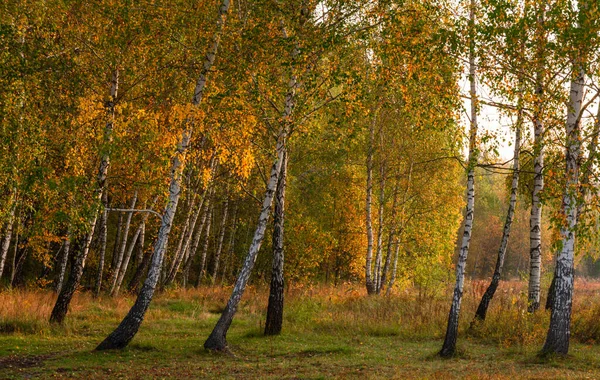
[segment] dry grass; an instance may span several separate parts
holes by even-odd
[[[414,339],[439,338],[443,336],[449,304],[449,296],[435,296],[419,297],[419,292],[414,289],[406,289],[389,296],[367,297],[362,286],[354,284],[345,284],[337,287],[322,285],[305,286],[289,289],[286,294],[286,320],[291,327],[300,330],[308,328],[319,331],[343,331],[352,330],[357,333],[373,336],[398,336]],[[461,331],[469,331],[469,336],[499,344],[505,347],[530,345],[542,342],[547,330],[549,314],[543,310],[533,315],[526,312],[526,283],[519,281],[502,282],[491,304],[487,320],[474,328],[469,329],[475,309],[488,283],[481,281],[474,281],[466,283],[461,312]],[[47,322],[56,297],[51,291],[11,290],[0,293],[0,333],[48,334],[54,330]],[[146,318],[150,321],[168,321],[176,311],[179,318],[204,319],[220,312],[226,303],[231,291],[230,287],[205,287],[198,289],[174,289],[158,295]],[[77,329],[78,321],[112,323],[118,322],[128,311],[135,299],[130,295],[113,298],[106,296],[94,298],[88,293],[77,293],[73,299],[67,321],[61,331],[66,333]],[[572,339],[582,343],[595,343],[600,341],[600,282],[577,280],[573,308]],[[239,307],[239,312],[254,318],[260,323],[266,308],[268,289],[249,286]],[[451,288],[447,287],[446,294],[450,294]]]
[[[61,327],[50,326],[47,321],[56,296],[50,292],[20,290],[0,292],[0,377],[20,378],[24,376],[105,378],[114,376],[130,378],[145,377],[326,378],[335,377],[348,378],[365,377],[412,378],[539,378],[600,376],[600,349],[592,344],[600,341],[600,310],[599,283],[577,280],[572,325],[573,355],[567,361],[539,362],[536,356],[547,331],[549,314],[542,310],[532,316],[526,312],[526,284],[518,281],[502,283],[488,313],[488,320],[467,332],[479,299],[487,284],[482,282],[466,283],[461,315],[460,355],[456,361],[443,361],[434,358],[444,334],[452,287],[436,292],[407,289],[389,296],[367,297],[362,285],[346,284],[336,287],[317,285],[291,288],[287,290],[283,336],[266,339],[262,335],[267,298],[267,288],[248,287],[227,339],[237,354],[236,358],[216,357],[201,350],[202,343],[214,325],[231,292],[231,288],[173,289],[157,295],[139,332],[128,350],[110,353],[93,353],[93,349],[119,322],[134,301],[132,296],[95,298],[79,292],[73,300],[65,325]]]

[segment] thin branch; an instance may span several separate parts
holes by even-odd
[[[149,209],[131,209],[113,208],[106,208],[107,211],[124,212],[146,212],[151,213],[155,215],[159,218],[162,219],[163,215],[153,210]]]

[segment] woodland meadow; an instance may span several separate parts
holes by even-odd
[[[600,0],[0,0],[0,378],[511,378],[600,378],[600,191],[600,81]]]

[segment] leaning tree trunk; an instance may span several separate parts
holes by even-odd
[[[275,161],[272,166],[262,206],[254,236],[247,255],[237,279],[231,296],[219,320],[208,338],[204,344],[204,348],[214,350],[223,351],[227,349],[226,335],[237,309],[239,303],[243,294],[264,237],[267,222],[269,218],[270,210],[277,184],[279,175],[282,165],[285,147],[285,142],[289,127],[285,125],[279,135],[276,148],[277,155]],[[286,109],[291,108],[296,88],[295,82],[286,97]],[[287,105],[289,100],[290,106]]]
[[[262,207],[252,242],[237,279],[233,290],[225,309],[210,335],[204,344],[204,349],[218,350],[220,351],[227,350],[226,334],[231,324],[253,268],[259,250],[263,240],[266,227],[269,218],[270,210],[277,185],[283,162],[287,138],[290,131],[291,123],[291,117],[295,102],[296,93],[299,83],[295,73],[291,74],[285,99],[282,121],[282,125],[277,137],[275,161],[272,166],[263,201]],[[297,46],[292,54],[293,59],[299,54],[299,50]],[[284,38],[288,38],[284,27]]]
[[[275,200],[272,242],[273,252],[272,272],[270,285],[270,289],[264,333],[266,335],[277,335],[281,333],[283,319],[284,297],[284,229],[285,207],[285,191],[286,183],[288,154],[284,151],[283,161],[276,191]]]
[[[477,128],[478,130],[477,117],[478,102],[476,88],[475,45],[474,46],[475,0],[471,0],[470,19],[469,74],[471,102],[471,114],[469,150],[467,173],[467,187],[466,192],[467,202],[464,222],[463,235],[457,264],[456,265],[456,280],[451,307],[449,313],[447,329],[443,346],[439,354],[443,357],[449,357],[454,355],[456,350],[456,343],[458,335],[458,324],[464,284],[464,278],[473,224],[474,210],[474,202],[475,192],[474,179],[478,153],[476,148]]]
[[[579,159],[581,143],[580,120],[584,89],[584,72],[580,65],[575,65],[574,70],[578,75],[571,81],[570,100],[568,109],[566,131],[567,136],[566,155],[566,184],[563,199],[563,212],[567,223],[561,229],[562,245],[556,261],[554,295],[549,329],[542,352],[566,355],[569,349],[570,327],[573,286],[573,271],[575,240],[575,230],[577,223],[577,201],[579,181]]]
[[[98,350],[124,348],[133,339],[141,324],[152,299],[159,278],[166,246],[179,199],[181,188],[181,172],[187,150],[189,146],[194,124],[193,120],[188,120],[171,167],[171,178],[169,190],[169,200],[163,214],[161,225],[155,245],[150,268],[145,282],[134,304],[127,315],[120,324],[96,349]],[[230,0],[223,0],[219,8],[217,24],[217,30],[214,35],[212,45],[206,55],[202,70],[192,98],[192,106],[199,107],[207,82],[207,76],[213,66],[216,56],[222,31],[230,4]]]
[[[164,254],[168,241],[169,234],[177,207],[181,190],[181,171],[187,149],[189,145],[191,131],[187,128],[183,133],[181,141],[178,148],[177,155],[174,157],[171,170],[171,180],[169,190],[169,198],[161,220],[161,225],[154,248],[151,265],[147,278],[137,298],[135,303],[119,326],[96,348],[98,350],[124,348],[133,338],[137,332],[143,320],[146,311],[149,306],[159,279]]]
[[[227,219],[229,206],[229,199],[226,199],[224,207],[223,215],[220,228],[220,232],[219,237],[217,249],[215,253],[214,259],[214,263],[211,276],[211,284],[214,285],[216,280],[217,275],[220,263],[220,259],[224,241],[226,226]]]
[[[124,228],[123,235],[118,253],[118,256],[114,270],[111,276],[110,294],[114,296],[115,293],[115,289],[121,269],[125,253],[127,246],[128,239],[128,235],[133,215],[133,211],[128,212],[128,213]],[[135,207],[137,200],[137,196],[138,192],[136,190],[132,199],[131,204],[129,208],[131,210],[135,209]],[[132,247],[136,242],[131,242]]]
[[[11,287],[14,288],[24,287],[25,281],[23,270],[23,265],[28,254],[28,249],[25,247],[19,248],[19,246],[15,244],[15,248],[16,262],[14,268],[13,274],[13,278],[11,283]]]
[[[266,227],[269,218],[270,210],[277,185],[283,162],[287,137],[290,129],[291,117],[295,102],[296,91],[299,85],[296,75],[292,74],[286,96],[283,117],[283,124],[279,133],[276,146],[276,157],[271,169],[270,176],[268,181],[262,206],[257,225],[249,251],[245,259],[235,284],[233,291],[224,311],[210,335],[204,344],[204,348],[214,350],[222,351],[227,349],[226,334],[232,322],[255,262],[259,250],[263,240]],[[295,50],[294,56],[298,53]]]
[[[93,212],[93,216],[89,219],[87,224],[89,231],[83,242],[80,246],[74,263],[71,268],[70,275],[65,287],[64,286],[59,295],[50,317],[50,322],[55,323],[62,323],[67,313],[70,302],[80,283],[89,249],[93,236],[97,218],[97,212]],[[117,95],[119,74],[118,69],[113,72],[110,95],[110,99],[107,103],[106,109],[108,118],[104,132],[104,147],[97,178],[96,197],[97,201],[101,202],[105,186],[110,160],[109,146],[112,141],[112,133],[114,125],[115,107],[115,103]]]
[[[544,159],[543,145],[544,125],[542,121],[543,95],[543,62],[545,39],[545,31],[543,26],[544,14],[544,10],[542,10],[538,18],[535,38],[537,43],[536,62],[535,94],[536,96],[533,122],[534,126],[534,180],[532,194],[532,203],[530,219],[530,254],[529,273],[528,296],[528,312],[534,312],[539,308],[540,300],[541,264],[541,245],[542,241],[541,232],[542,206],[540,195],[544,186],[544,179],[543,175]]]
[[[520,108],[516,124],[516,127],[513,166],[513,174],[511,188],[509,205],[505,221],[502,238],[497,257],[495,268],[491,282],[487,288],[480,302],[475,315],[475,320],[485,320],[487,311],[490,303],[496,291],[500,281],[506,252],[515,210],[517,198],[519,175],[519,161],[522,119],[522,112]]]

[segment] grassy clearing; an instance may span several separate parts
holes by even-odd
[[[523,284],[505,282],[492,306],[487,323],[461,336],[459,356],[444,361],[435,355],[440,347],[446,321],[447,297],[432,296],[419,299],[413,290],[389,297],[366,297],[361,287],[355,286],[293,289],[287,294],[284,333],[277,337],[262,337],[266,299],[265,289],[249,289],[227,337],[235,357],[207,352],[201,348],[226,301],[230,289],[173,290],[160,295],[153,304],[139,334],[126,350],[94,353],[94,348],[118,323],[133,301],[131,297],[93,299],[85,294],[77,295],[65,327],[51,327],[46,321],[55,296],[49,293],[20,291],[0,293],[0,378],[145,378],[149,377],[170,378],[437,378],[600,378],[600,347],[594,344],[598,337],[600,303],[594,284],[579,284],[574,313],[572,350],[569,357],[541,361],[536,355],[543,342],[549,316],[544,312],[531,316],[523,311]],[[462,318],[462,331],[466,331],[475,308],[476,290],[465,294]]]

